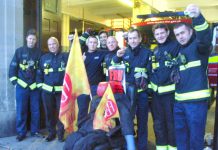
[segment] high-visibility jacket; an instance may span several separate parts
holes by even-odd
[[[186,64],[181,65],[179,66],[180,80],[178,84],[176,84],[176,88],[175,97],[176,101],[192,101],[207,100],[210,96],[210,94],[208,84],[207,72],[208,58],[210,54],[210,50],[212,38],[212,36],[208,23],[207,23],[202,15],[198,17],[193,19],[193,24],[195,32],[188,43],[185,45],[181,46],[179,52],[186,57]]]
[[[130,47],[127,48],[125,53],[123,57],[118,57],[115,55],[112,60],[112,64],[118,64],[123,62],[125,64],[126,68],[126,82],[130,83],[135,85],[135,79],[134,75],[139,72],[144,73],[146,73],[148,77],[147,80],[148,82],[151,71],[151,51],[148,49],[147,49],[140,45],[137,46],[137,47],[133,49]],[[138,92],[140,92],[140,89],[138,89]]]
[[[69,54],[60,52],[56,54],[49,52],[41,57],[39,65],[39,69],[37,71],[37,86],[41,88],[43,90],[50,93],[53,92],[54,92],[58,93],[62,91],[63,79],[64,79],[66,64],[67,66],[68,55]]]
[[[217,87],[218,79],[218,54],[216,53],[212,54],[211,54],[209,58],[208,65],[208,75],[210,87]]]
[[[171,81],[170,76],[174,66],[170,66],[169,64],[171,60],[168,60],[177,57],[179,44],[178,43],[178,42],[167,39],[167,41],[166,42],[162,44],[158,44],[158,45],[154,50],[152,57],[152,72],[150,84],[153,91],[161,95],[162,94],[164,94],[171,93],[175,91],[175,84]]]
[[[32,90],[33,90],[37,87],[36,84],[36,72],[38,65],[39,60],[41,55],[42,55],[42,51],[40,49],[36,48],[29,48],[26,46],[24,46],[17,49],[16,50],[12,60],[9,67],[9,78],[13,85],[18,84],[22,87],[25,88],[29,88]]]

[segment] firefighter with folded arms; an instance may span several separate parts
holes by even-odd
[[[179,72],[176,83],[174,113],[176,140],[178,150],[202,150],[204,147],[204,137],[206,122],[208,106],[208,100],[210,96],[210,93],[208,85],[207,72],[208,58],[210,54],[212,37],[211,31],[208,24],[205,20],[200,11],[199,7],[193,4],[191,4],[186,7],[185,14],[192,18],[193,28],[189,25],[185,23],[179,23],[174,26],[173,30],[177,40],[180,44],[179,53],[184,56],[186,60],[186,64],[180,64],[179,68]]]
[[[48,46],[49,52],[41,57],[39,65],[39,68],[37,72],[37,83],[41,86],[43,103],[46,117],[46,125],[49,133],[47,137],[46,136],[46,141],[49,142],[55,139],[56,138],[56,134],[58,135],[58,139],[61,143],[62,142],[64,137],[64,127],[63,125],[58,118],[59,114],[62,86],[65,73],[65,68],[67,63],[68,55],[67,53],[63,53],[59,48],[59,43],[56,37],[50,37],[47,42]],[[56,124],[58,129],[56,130]]]
[[[125,49],[123,48],[117,51],[117,53],[112,59],[111,63],[114,64],[124,63],[126,67],[126,81],[137,88],[136,101],[136,107],[137,125],[138,129],[137,138],[137,149],[140,150],[146,150],[147,148],[147,131],[148,109],[148,96],[147,92],[149,76],[151,71],[151,60],[150,62],[151,51],[148,49],[144,48],[141,44],[142,38],[140,33],[138,29],[133,29],[128,31],[128,43],[129,47]]]
[[[37,88],[36,81],[36,71],[41,54],[42,56],[42,52],[40,49],[36,48],[36,44],[37,40],[36,32],[34,29],[30,29],[27,33],[26,37],[26,41],[27,41],[26,45],[17,49],[13,58],[10,64],[9,71],[9,78],[13,85],[16,85],[16,127],[17,135],[16,140],[21,141],[26,137],[27,129],[27,125],[26,125],[28,114],[28,104],[30,101],[31,123],[31,135],[34,136],[39,136],[40,110],[40,92]]]
[[[173,71],[174,67],[171,60],[177,57],[178,51],[178,47],[179,45],[177,41],[171,40],[169,36],[170,32],[168,26],[165,24],[157,24],[152,27],[152,31],[155,38],[158,44],[158,46],[154,50],[152,57],[152,73],[150,82],[151,88],[153,91],[152,107],[152,111],[154,123],[154,130],[156,138],[156,150],[172,150],[176,149],[175,135],[174,128],[173,109],[175,98],[174,100],[175,84],[171,80],[170,76],[172,71]]]

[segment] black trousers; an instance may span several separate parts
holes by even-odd
[[[174,100],[174,93],[167,94],[161,95],[154,93],[152,103],[152,108],[154,123],[154,130],[156,138],[156,145],[159,146],[165,146],[169,145],[175,147],[176,147],[175,133],[174,118],[173,114]]]
[[[61,97],[61,93],[50,93],[43,91],[42,94],[43,105],[44,107],[46,118],[46,124],[49,134],[56,135],[56,124],[58,129],[57,131],[58,137],[59,137],[63,136],[64,132],[64,126],[60,121],[58,118],[59,114],[60,106]]]

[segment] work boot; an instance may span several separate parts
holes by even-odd
[[[24,135],[19,135],[21,134],[17,135],[16,139],[18,140],[16,141],[20,141],[19,142],[25,139],[27,137]]]
[[[46,139],[46,142],[49,142],[55,139],[56,137],[56,135],[54,134],[50,134],[46,137],[45,141]]]

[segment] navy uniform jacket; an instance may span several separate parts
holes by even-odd
[[[123,57],[117,57],[117,55],[114,56],[111,62],[115,64],[123,62],[126,66],[126,82],[130,83],[135,85],[135,79],[134,75],[138,72],[144,72],[149,76],[151,72],[151,60],[150,62],[151,51],[148,49],[147,49],[140,45],[137,46],[137,47],[133,49],[130,47],[127,48],[125,53]],[[147,80],[149,80],[148,78]]]
[[[105,75],[103,73],[103,66],[102,64],[104,60],[105,55],[109,52],[106,51],[98,50],[96,51],[91,53],[87,52],[85,52],[86,57],[85,61],[84,61],[87,74],[90,86],[91,85],[98,85],[99,82],[105,81]]]
[[[29,48],[26,46],[24,46],[17,49],[16,50],[12,60],[9,67],[9,78],[13,85],[18,84],[22,87],[25,88],[29,87],[32,90],[36,88],[36,71],[38,66],[38,62],[42,53],[42,52],[40,49],[36,48]]]
[[[56,92],[58,93],[62,91],[63,79],[64,79],[66,64],[67,66],[68,54],[66,53],[60,52],[56,54],[49,52],[41,57],[39,65],[39,68],[37,72],[37,82],[40,86],[41,85],[42,90],[46,91],[47,92]]]
[[[210,96],[210,94],[208,84],[207,72],[208,58],[210,54],[210,50],[212,38],[212,35],[209,26],[202,15],[198,17],[193,19],[193,25],[196,32],[190,40],[186,45],[181,45],[180,48],[179,52],[186,57],[186,64],[182,65],[179,66],[180,76],[180,80],[178,84],[176,84],[176,88],[175,99],[178,101],[192,101],[207,100]]]
[[[161,44],[158,44],[158,45],[154,50],[152,57],[152,68],[151,83],[153,91],[158,93],[159,94],[163,94],[175,92],[175,84],[171,81],[170,77],[173,67],[167,65],[167,63],[169,60],[170,59],[176,58],[178,54],[179,46],[178,42],[173,40],[167,39],[165,43]]]

